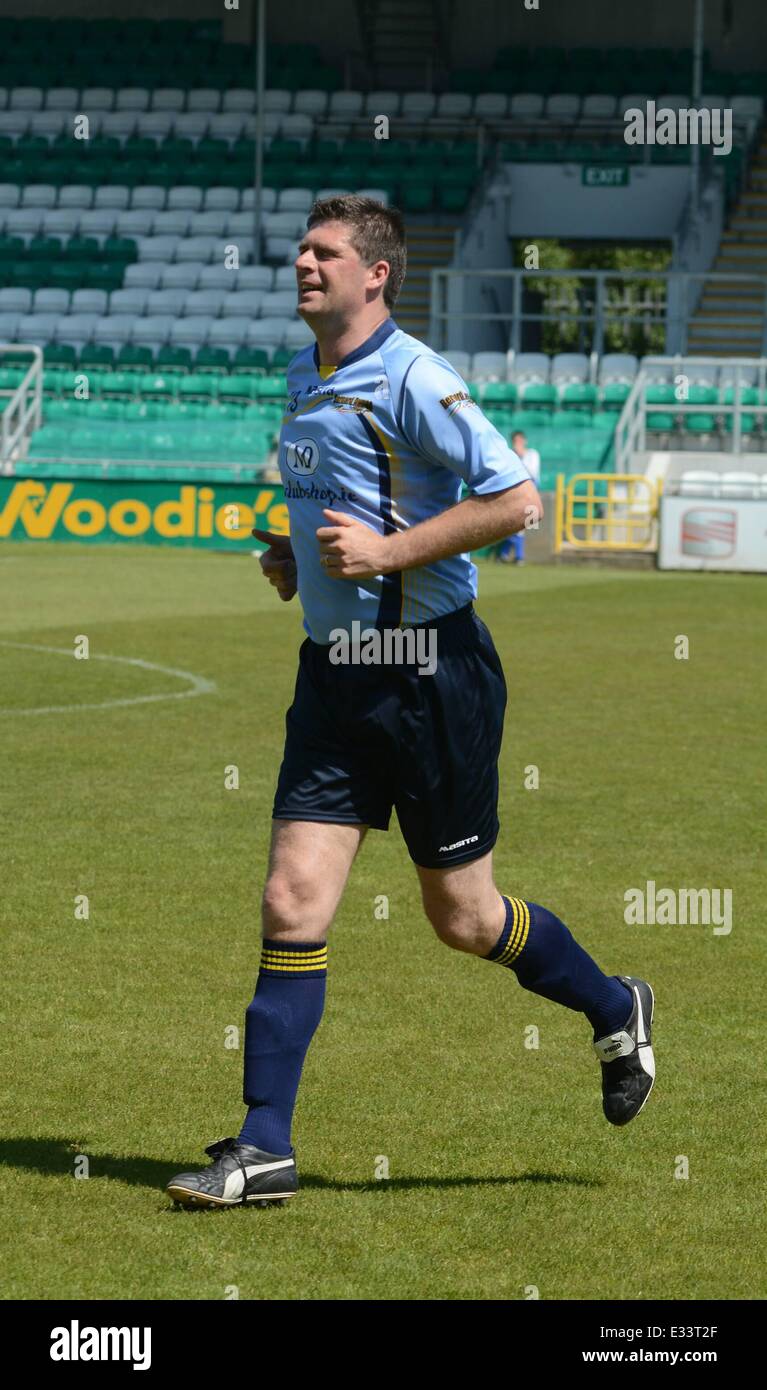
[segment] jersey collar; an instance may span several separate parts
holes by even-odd
[[[376,329],[372,335],[355,349],[344,357],[335,367],[335,372],[375,352],[390,335],[398,329],[398,326],[390,316]],[[316,341],[313,350],[313,358],[315,366],[319,372],[320,365],[318,345]]]

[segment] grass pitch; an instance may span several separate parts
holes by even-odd
[[[306,1066],[294,1128],[303,1192],[283,1209],[196,1213],[172,1209],[161,1189],[172,1173],[202,1163],[202,1146],[240,1126],[241,1050],[225,1046],[251,997],[258,963],[258,900],[266,861],[272,798],[301,637],[300,608],[281,604],[252,559],[166,549],[6,544],[0,550],[1,634],[0,652],[1,681],[4,1037],[10,1095],[2,1139],[4,1290],[6,1298],[243,1299],[520,1299],[743,1298],[765,1297],[762,1078],[765,958],[763,910],[765,579],[481,565],[478,610],[493,632],[509,681],[496,878],[503,891],[553,907],[607,971],[642,974],[655,986],[658,1083],[645,1111],[627,1130],[612,1130],[601,1116],[598,1067],[583,1018],[520,990],[512,974],[443,948],[428,927],[399,829],[368,834],[331,934],[327,1009]],[[625,925],[623,893],[652,879],[659,886],[732,889],[733,931],[717,937],[709,926]],[[216,684],[210,693],[147,701],[193,688],[171,668]],[[375,920],[374,897],[389,895],[389,921]],[[75,660],[66,654],[87,635],[92,659]],[[689,637],[689,660],[674,659],[677,636]],[[239,790],[225,789],[225,768],[238,765]],[[539,790],[524,788],[529,765],[540,768]],[[539,1048],[525,1047],[529,1024],[539,1028]],[[74,915],[80,896],[88,896],[89,918]]]

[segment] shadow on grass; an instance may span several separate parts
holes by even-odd
[[[55,1176],[73,1177],[77,1155],[89,1157],[89,1177],[113,1179],[134,1186],[162,1189],[175,1173],[203,1168],[207,1161],[196,1157],[187,1164],[140,1157],[120,1157],[109,1154],[90,1154],[86,1140],[78,1143],[64,1139],[52,1138],[22,1138],[0,1141],[0,1165]],[[561,1185],[596,1188],[604,1185],[600,1180],[575,1174],[529,1171],[516,1174],[483,1176],[475,1174],[444,1176],[404,1176],[381,1180],[338,1180],[315,1174],[300,1174],[300,1189],[358,1193],[493,1186],[498,1187],[524,1184]]]

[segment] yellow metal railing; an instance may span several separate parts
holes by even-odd
[[[562,473],[557,478],[555,508],[555,553],[561,553],[566,546],[581,549],[651,551],[657,549],[657,518],[660,483],[639,474],[578,473],[567,478]]]

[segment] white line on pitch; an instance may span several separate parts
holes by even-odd
[[[0,715],[31,715],[69,712],[131,706],[173,699],[187,698],[217,692],[216,682],[187,671],[167,667],[141,659],[95,653],[88,660],[98,660],[137,667],[188,681],[191,688],[179,691],[116,699],[98,703],[83,703],[23,709],[0,708]],[[74,659],[72,648],[56,648],[49,646],[0,640],[0,646],[60,655]]]

